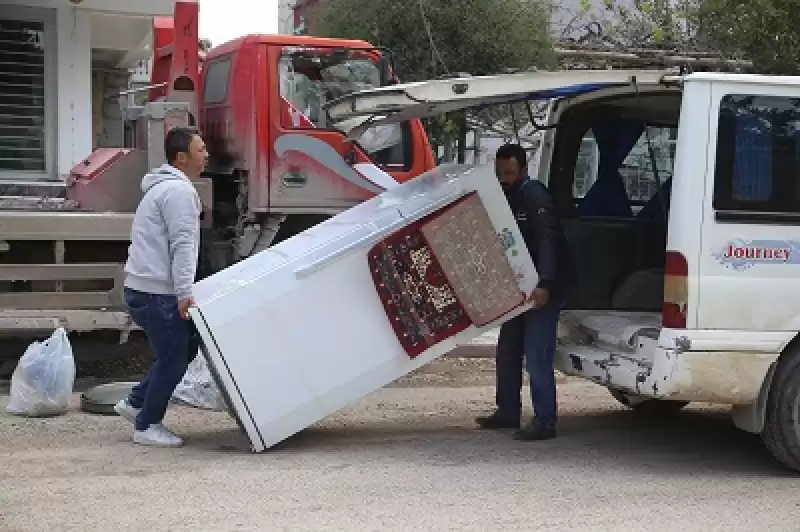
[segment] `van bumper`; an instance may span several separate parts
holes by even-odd
[[[636,348],[630,352],[614,351],[592,346],[563,344],[558,347],[556,355],[556,368],[569,375],[582,377],[607,387],[618,389],[638,396],[651,398],[737,405],[745,405],[753,403],[757,400],[768,372],[780,354],[748,351],[695,351],[664,347],[654,338],[639,337]]]

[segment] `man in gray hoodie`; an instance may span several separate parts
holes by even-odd
[[[174,447],[182,445],[182,440],[167,429],[162,424],[172,394],[198,349],[198,341],[188,318],[188,309],[193,305],[192,288],[196,275],[199,251],[201,202],[191,179],[199,178],[209,160],[205,145],[197,130],[183,127],[170,130],[165,139],[165,152],[168,163],[146,175],[141,184],[143,196],[134,216],[129,254],[125,269],[125,301],[134,322],[144,330],[155,355],[155,360],[146,376],[132,391],[130,395],[114,407],[118,414],[135,425],[133,440],[137,444]]]

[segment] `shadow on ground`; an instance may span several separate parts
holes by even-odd
[[[671,477],[692,476],[797,477],[769,457],[758,436],[743,432],[733,426],[728,412],[722,410],[690,409],[661,420],[647,419],[631,411],[611,410],[570,414],[562,417],[558,439],[542,442],[516,442],[509,432],[484,432],[468,426],[439,422],[431,425],[399,424],[390,420],[311,427],[281,443],[261,456],[277,459],[287,455],[323,453],[327,456],[351,453],[355,447],[361,453],[391,456],[437,466],[460,466],[475,462],[528,465],[532,463],[573,468],[608,469],[620,473],[665,475]],[[242,433],[233,430],[223,433],[199,433],[192,436],[193,443],[210,451],[247,452],[250,446]]]

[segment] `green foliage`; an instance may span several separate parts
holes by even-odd
[[[550,9],[549,0],[340,0],[326,0],[312,29],[315,35],[363,39],[375,45],[389,48],[395,53],[399,74],[404,82],[431,79],[454,73],[485,75],[500,73],[508,69],[548,68],[554,64],[553,45],[550,34]],[[455,113],[449,116],[432,118],[425,123],[433,146],[446,146],[446,152],[452,152],[454,144],[460,146],[458,159],[462,159],[466,125],[464,113]]]
[[[697,2],[695,18],[699,27],[719,48],[730,50],[741,50],[753,61],[758,72],[780,74],[800,74],[800,2],[796,0],[703,0]]]
[[[602,6],[609,16],[603,25],[604,33],[611,36],[617,41],[624,45],[638,47],[657,46],[687,48],[695,37],[694,17],[698,0],[636,0],[633,5],[617,3],[612,0],[603,0]]]
[[[604,24],[604,32],[618,42],[628,46],[661,46],[674,49],[707,50],[746,56],[753,61],[757,72],[780,74],[797,74],[800,70],[800,2],[796,0],[637,0],[635,9],[627,8],[610,0],[603,0],[604,7],[614,22]]]
[[[403,81],[414,81],[434,78],[447,73],[462,72],[478,75],[497,73],[509,68],[547,67],[553,62],[552,44],[549,33],[549,6],[541,0],[392,0],[326,0],[313,33],[325,36],[359,38],[377,45],[389,47],[395,52]]]

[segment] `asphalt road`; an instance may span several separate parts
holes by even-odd
[[[761,447],[759,439],[733,429],[725,409],[695,406],[666,421],[643,419],[622,409],[600,388],[575,380],[560,383],[561,423],[559,439],[537,443],[514,442],[507,434],[478,432],[471,419],[491,405],[493,391],[473,368],[449,372],[420,377],[379,391],[265,454],[251,455],[247,442],[227,415],[179,408],[170,411],[167,423],[188,440],[184,449],[145,449],[129,444],[130,427],[118,418],[84,415],[74,410],[64,417],[31,421],[0,414],[0,532],[26,531],[151,530],[167,531],[378,530],[416,531],[471,530],[564,530],[797,531],[800,527],[800,477],[777,466]],[[476,371],[487,378],[485,367]]]

